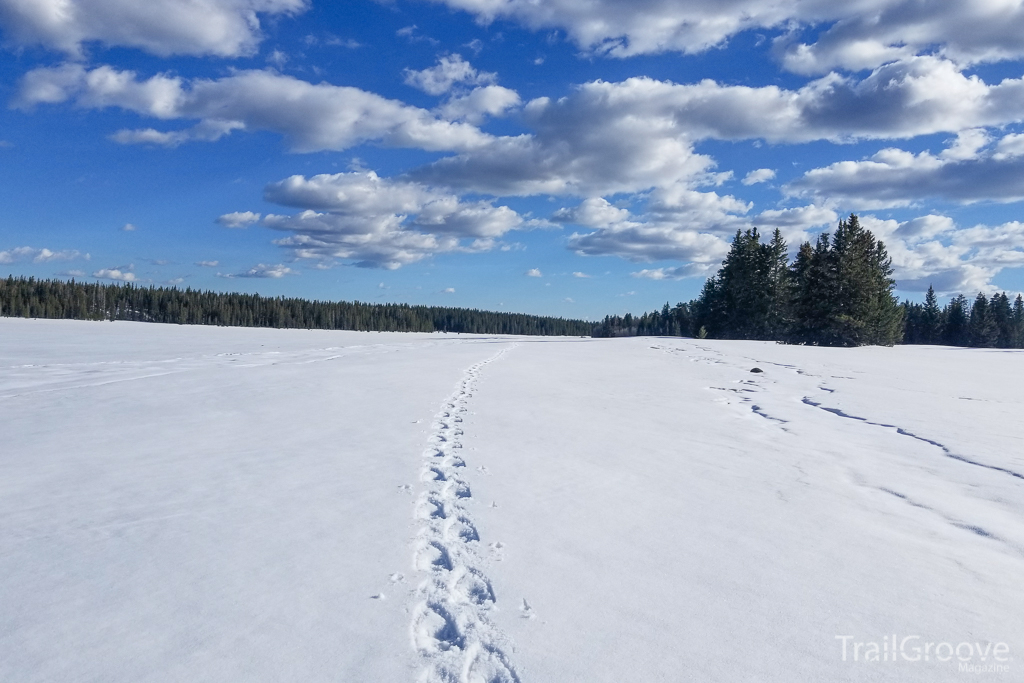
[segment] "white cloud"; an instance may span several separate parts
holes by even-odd
[[[538,278],[542,277],[542,272],[538,268],[534,268],[526,271],[525,275],[529,277],[533,277]]]
[[[441,95],[448,92],[456,85],[489,85],[495,83],[497,74],[478,71],[458,54],[439,57],[436,66],[417,71],[406,69],[404,73],[404,83],[432,95]]]
[[[234,212],[222,215],[216,219],[216,222],[226,227],[236,229],[245,228],[259,221],[261,217],[260,213],[249,211],[239,212]]]
[[[195,265],[203,267],[215,267],[219,265],[219,261],[215,260],[204,260],[200,261],[196,261]]]
[[[695,277],[705,277],[711,273],[717,266],[711,263],[690,263],[685,265],[676,267],[668,268],[644,269],[631,273],[632,277],[655,280],[677,280]]]
[[[418,180],[499,195],[563,194],[582,196],[603,196],[675,185],[718,184],[728,176],[713,173],[714,160],[693,150],[696,143],[704,139],[736,140],[761,139],[776,143],[797,143],[818,140],[845,142],[862,139],[902,138],[1012,123],[1024,119],[1024,79],[1007,79],[993,86],[959,72],[952,63],[933,57],[919,57],[883,66],[861,80],[832,74],[792,91],[773,86],[757,87],[722,85],[710,80],[684,85],[637,77],[616,83],[597,81],[584,84],[562,99],[537,98],[522,108],[522,121],[535,131],[520,136],[491,138],[471,150],[439,160],[410,174]]]
[[[66,261],[82,259],[89,260],[91,255],[75,250],[62,250],[54,251],[47,248],[35,248],[27,246],[13,248],[8,250],[0,251],[0,264],[9,264],[18,262],[29,261],[33,263],[41,263],[57,261]]]
[[[296,257],[321,260],[346,259],[360,266],[394,269],[438,253],[487,251],[501,245],[498,239],[512,230],[533,228],[533,223],[506,206],[494,206],[489,200],[463,201],[458,196],[411,181],[382,178],[371,171],[307,177],[294,176],[267,186],[264,197],[273,203],[304,209],[296,215],[267,215],[262,221],[267,227],[293,233],[275,243],[293,250]]]
[[[977,225],[969,228],[959,228],[950,217],[931,214],[903,222],[879,219],[869,215],[860,217],[862,224],[883,240],[892,259],[898,288],[904,291],[924,291],[931,285],[941,294],[986,292],[991,293],[997,289],[990,283],[1004,268],[1024,267],[1024,224],[1015,221],[996,226]]]
[[[79,269],[70,269],[72,270],[67,270],[56,273],[57,276],[77,278],[84,277],[88,274],[86,272]]]
[[[9,43],[19,46],[39,45],[77,57],[83,55],[83,42],[96,41],[108,46],[123,46],[141,49],[160,56],[179,54],[235,57],[254,54],[261,39],[258,14],[287,15],[303,11],[307,6],[306,0],[203,0],[199,2],[183,2],[179,0],[147,0],[143,2],[126,2],[122,0],[3,0],[0,4],[0,24]]]
[[[230,279],[237,278],[263,278],[278,279],[291,274],[298,274],[295,270],[282,264],[271,265],[260,263],[246,271],[234,274],[229,274],[217,273],[218,276]]]
[[[130,223],[126,223],[123,227],[122,225],[121,231],[130,232],[136,231],[138,229],[137,228],[134,224]]]
[[[723,44],[732,36],[744,31],[777,29],[786,32],[775,41],[776,52],[787,68],[802,73],[823,73],[833,68],[868,69],[931,50],[962,63],[1014,59],[1024,54],[1024,12],[1019,3],[991,1],[921,3],[915,0],[852,0],[844,3],[827,0],[636,0],[544,0],[433,0],[475,15],[482,24],[505,18],[535,30],[563,29],[571,40],[585,51],[617,57],[672,51],[698,53]],[[828,27],[810,44],[800,42],[809,28]]]
[[[821,168],[813,169],[785,186],[784,190],[790,195],[815,197],[840,202],[851,207],[870,208],[909,206],[932,197],[965,204],[981,201],[1013,202],[1024,199],[1024,187],[1019,180],[1024,174],[1024,146],[1020,136],[1011,134],[1004,137],[993,146],[984,147],[989,141],[986,134],[968,130],[956,139],[949,148],[936,155],[927,150],[917,154],[896,148],[883,149],[866,160],[837,162]]]
[[[282,69],[289,59],[288,55],[280,50],[274,49],[266,58],[267,62],[274,65],[277,69]]]
[[[591,278],[592,276],[580,271],[575,271],[571,274],[577,278]]]
[[[513,90],[495,85],[477,88],[462,96],[454,97],[438,108],[439,115],[448,120],[462,120],[478,125],[487,116],[497,117],[504,116],[511,110],[521,105],[521,100],[518,94]]]
[[[748,186],[760,183],[766,182],[776,177],[776,172],[772,169],[762,168],[760,169],[752,170],[741,180],[742,184]]]
[[[559,222],[573,223],[580,226],[601,228],[627,220],[630,216],[630,212],[626,209],[615,207],[602,197],[593,197],[585,200],[574,208],[561,208],[553,214],[553,219]]]
[[[1024,53],[1024,12],[1018,2],[954,2],[922,3],[909,0],[874,0],[866,3],[834,3],[837,22],[810,44],[798,42],[788,35],[777,40],[776,48],[784,67],[799,73],[823,73],[833,68],[866,69],[917,54],[935,52],[962,65],[1020,58]],[[869,10],[862,5],[873,5]]]
[[[832,209],[812,205],[778,210],[765,210],[753,218],[752,222],[759,227],[776,228],[795,228],[801,230],[832,224],[838,222],[838,215]]]
[[[449,294],[454,294],[456,290],[452,287],[449,287],[442,290],[442,293]]]
[[[191,140],[213,141],[234,130],[269,130],[286,136],[294,152],[341,150],[374,139],[390,146],[418,148],[435,151],[463,151],[484,145],[490,138],[470,124],[440,120],[430,112],[356,88],[325,83],[314,84],[271,71],[239,71],[217,80],[197,79],[189,81],[163,73],[141,81],[133,71],[119,71],[105,65],[89,70],[77,63],[50,68],[38,68],[24,75],[15,106],[27,110],[39,104],[69,102],[86,109],[120,108],[162,120],[199,120],[198,124],[189,129],[165,132],[148,129],[119,131],[112,137],[123,144],[142,143],[173,146]]]
[[[136,275],[132,272],[118,268],[111,268],[107,269],[100,269],[91,275],[96,278],[127,282],[133,282],[137,281]]]

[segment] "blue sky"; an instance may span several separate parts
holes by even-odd
[[[930,283],[945,294],[1024,290],[1024,10],[1019,2],[992,0],[955,3],[914,0],[675,0],[354,0],[330,3],[310,0],[0,0],[0,202],[0,270],[18,275],[123,281],[332,299],[438,304],[592,318],[691,299],[718,265],[736,229],[782,230],[793,248],[853,211],[890,247],[901,296],[919,299]]]

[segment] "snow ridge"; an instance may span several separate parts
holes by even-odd
[[[858,421],[875,426],[894,429],[899,435],[906,436],[938,448],[948,457],[968,464],[1003,473],[1019,479],[1024,479],[1024,475],[1013,470],[980,462],[952,452],[948,447],[938,442],[918,435],[896,425],[871,421],[866,418],[849,414],[837,408],[831,408],[813,400],[809,397],[805,397],[801,400],[804,404],[812,406],[840,417]]]
[[[471,485],[462,477],[467,465],[462,457],[462,419],[482,368],[503,356],[514,344],[492,357],[469,367],[456,391],[444,404],[434,423],[420,476],[426,487],[416,501],[415,516],[420,528],[416,541],[414,563],[417,570],[427,576],[418,587],[411,625],[412,643],[424,662],[420,683],[519,683],[519,678],[506,653],[511,647],[509,640],[488,618],[488,613],[496,609],[497,600],[490,581],[478,567],[480,539],[469,510],[472,500]]]

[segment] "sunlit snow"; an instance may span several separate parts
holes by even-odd
[[[1006,666],[1001,680],[1017,680],[1024,648],[1024,393],[1024,352],[934,347],[823,349],[765,343],[656,338],[600,339],[370,333],[169,326],[150,324],[0,319],[0,681],[296,681],[917,681],[978,680],[969,667]]]

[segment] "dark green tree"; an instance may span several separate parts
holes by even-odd
[[[1013,336],[1013,348],[1024,348],[1024,298],[1019,293],[1014,301],[1013,310],[1013,318],[1012,322]]]
[[[1004,291],[1003,293],[994,294],[989,301],[989,312],[995,331],[995,345],[999,348],[1014,348],[1013,310],[1009,298]]]
[[[968,338],[970,346],[987,348],[996,346],[998,334],[993,317],[989,309],[988,300],[983,293],[979,293],[976,298],[971,308],[969,323],[969,333]]]
[[[926,295],[921,317],[920,332],[921,341],[918,343],[929,344],[937,344],[941,342],[942,322],[942,312],[938,305],[937,298],[933,287],[930,285]]]
[[[961,294],[951,300],[945,308],[944,313],[945,326],[943,332],[943,342],[948,345],[959,346],[967,346],[970,342],[970,336],[968,310],[968,300]]]

